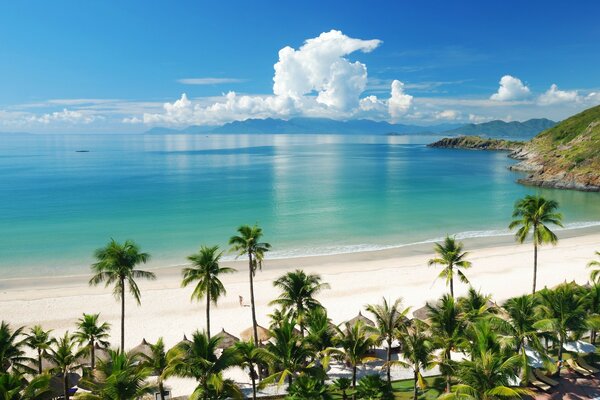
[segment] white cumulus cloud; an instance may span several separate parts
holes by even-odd
[[[408,112],[412,104],[413,100],[413,96],[409,95],[404,92],[404,84],[398,80],[394,80],[391,85],[391,96],[388,101],[388,105],[389,113],[392,119],[395,120],[404,115]]]
[[[460,118],[461,117],[461,113],[460,112],[456,110],[452,110],[448,109],[449,110],[443,110],[438,112],[434,114],[434,118],[438,120],[456,120]]]
[[[542,105],[549,105],[563,103],[574,102],[579,100],[579,97],[577,91],[566,91],[560,90],[556,84],[552,84],[550,88],[546,92],[542,94],[538,97],[538,103]]]
[[[33,122],[39,122],[44,124],[48,124],[52,122],[63,122],[73,124],[81,123],[88,124],[94,121],[99,117],[80,111],[75,111],[65,108],[61,111],[58,111],[44,114],[40,116],[31,117]]]
[[[491,95],[490,99],[497,101],[504,101],[521,100],[526,98],[530,96],[531,92],[529,88],[519,79],[510,75],[504,75],[499,82],[500,85],[497,92]]]

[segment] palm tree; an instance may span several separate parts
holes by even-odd
[[[453,297],[445,293],[435,305],[426,304],[432,337],[431,342],[434,347],[442,350],[440,356],[440,370],[446,378],[446,385],[447,391],[450,391],[452,372],[450,367],[452,362],[451,353],[458,345],[462,338],[462,334],[464,327],[460,317],[460,311]]]
[[[391,305],[384,297],[381,304],[371,305],[366,306],[366,310],[374,316],[376,326],[375,330],[377,334],[379,341],[385,342],[387,346],[386,362],[387,382],[391,384],[391,365],[392,343],[398,335],[398,331],[406,320],[406,315],[411,308],[403,308],[401,298],[396,299]]]
[[[273,286],[281,290],[281,293],[278,298],[270,302],[270,305],[277,305],[281,306],[283,312],[288,312],[291,317],[298,322],[303,337],[305,333],[305,322],[306,314],[316,308],[322,307],[319,301],[313,297],[324,289],[328,289],[330,285],[321,282],[321,276],[314,274],[306,274],[301,269],[296,271],[287,273],[273,282]]]
[[[135,355],[130,355],[117,350],[108,350],[109,357],[106,361],[100,360],[97,369],[94,373],[93,379],[87,380],[87,386],[91,389],[89,393],[80,393],[76,394],[75,399],[80,400],[134,400],[141,399],[153,394],[155,390],[155,386],[146,382],[152,371],[150,367],[139,364],[139,361]]]
[[[332,400],[333,397],[327,385],[321,380],[315,377],[308,375],[302,375],[290,386],[286,399],[291,400],[304,400],[308,399],[321,400]]]
[[[383,381],[379,375],[365,375],[359,381],[357,387],[357,395],[359,399],[370,400],[391,400],[395,399],[389,382]]]
[[[430,336],[427,332],[427,325],[422,321],[414,319],[404,332],[400,337],[404,354],[405,361],[395,361],[395,363],[404,367],[412,369],[413,373],[414,384],[413,399],[417,400],[419,387],[423,389],[426,385],[422,375],[422,371],[429,369],[432,364],[431,356],[433,348]]]
[[[335,328],[328,316],[325,308],[316,308],[308,313],[307,318],[307,323],[306,327],[307,333],[305,341],[314,354],[316,358],[321,358],[327,349],[333,346],[334,340],[336,333]]]
[[[593,284],[590,288],[588,292],[586,304],[586,309],[590,317],[589,322],[591,332],[590,333],[590,340],[593,345],[596,341],[597,331],[600,326],[600,282],[598,282]]]
[[[103,248],[96,250],[95,255],[97,262],[92,265],[92,270],[95,275],[90,279],[89,284],[95,286],[105,281],[105,287],[115,283],[113,291],[115,298],[121,301],[121,351],[124,352],[124,344],[125,336],[124,332],[125,310],[125,288],[126,284],[138,305],[141,304],[139,289],[135,280],[140,278],[153,280],[157,278],[154,273],[135,269],[138,264],[147,262],[150,258],[149,253],[140,252],[139,246],[132,241],[128,240],[121,244],[117,242],[113,239]]]
[[[351,379],[345,377],[341,377],[335,380],[334,380],[332,384],[335,389],[340,392],[341,392],[342,400],[348,400],[348,390],[350,390],[352,386],[352,382]]]
[[[249,269],[250,295],[251,299],[252,320],[255,345],[258,346],[257,322],[256,317],[254,291],[253,280],[257,269],[261,269],[264,255],[271,247],[270,243],[260,242],[263,234],[261,228],[255,225],[251,227],[247,225],[242,225],[237,230],[240,235],[235,235],[230,238],[229,243],[232,247],[232,251],[238,252],[238,256],[244,255],[248,255]]]
[[[480,320],[488,317],[494,313],[497,309],[491,304],[491,295],[484,295],[471,286],[468,290],[467,294],[458,298],[457,303],[460,313],[461,320],[468,326],[474,324]]]
[[[110,324],[106,322],[99,324],[99,314],[84,314],[77,322],[77,326],[78,330],[74,333],[74,338],[81,344],[85,343],[90,354],[91,362],[90,362],[92,371],[95,367],[95,346],[97,344],[104,348],[108,346],[109,342],[106,340],[109,336]]]
[[[51,372],[59,374],[63,380],[63,385],[64,399],[69,400],[70,395],[69,391],[73,384],[69,380],[69,374],[80,368],[81,368],[80,360],[85,354],[86,350],[85,348],[79,349],[76,348],[77,342],[72,335],[71,336],[68,331],[63,336],[57,340],[55,346],[50,348],[47,357],[55,366],[51,370]]]
[[[52,330],[44,331],[40,325],[36,325],[31,328],[29,333],[26,337],[26,343],[28,347],[36,351],[37,355],[38,374],[42,375],[43,369],[43,364],[42,366],[44,352],[45,353],[55,341],[50,334]]]
[[[503,307],[507,314],[505,319],[495,318],[492,321],[496,323],[500,322],[499,326],[502,333],[506,332],[512,339],[513,343],[513,347],[517,353],[524,348],[525,344],[529,344],[536,348],[541,347],[536,344],[539,342],[537,331],[533,325],[539,320],[537,319],[538,298],[532,295],[525,295],[517,297],[511,298],[504,303]]]
[[[558,367],[557,374],[559,376],[563,359],[563,344],[568,341],[570,333],[576,335],[584,331],[587,327],[585,304],[586,300],[579,292],[573,284],[563,284],[553,290],[545,289],[539,292],[540,300],[540,315],[542,319],[533,324],[533,327],[554,334],[557,339],[558,349]]]
[[[334,356],[341,359],[352,367],[352,389],[356,391],[357,367],[362,364],[376,360],[377,358],[369,355],[369,351],[376,342],[375,336],[369,333],[362,321],[357,321],[353,326],[349,322],[344,323],[344,329],[336,328],[338,335],[335,339],[334,344],[338,347],[329,349]],[[353,399],[356,400],[356,393],[353,393]]]
[[[49,398],[50,386],[50,376],[47,374],[38,375],[29,381],[28,382],[24,376],[17,372],[13,372],[9,373],[0,373],[0,399],[5,400],[40,400]]]
[[[586,265],[590,268],[596,268],[591,271],[590,275],[590,279],[594,282],[596,283],[600,283],[600,261],[596,260],[592,260]],[[600,251],[595,251],[596,256],[600,257]]]
[[[163,339],[161,336],[155,344],[150,344],[151,354],[139,354],[143,361],[143,365],[150,370],[152,374],[157,376],[157,386],[161,400],[165,400],[165,394],[163,378],[167,365],[167,358]]]
[[[512,216],[514,219],[509,225],[509,229],[513,229],[518,228],[515,236],[518,243],[524,243],[531,232],[533,238],[534,252],[534,262],[533,285],[532,293],[536,293],[537,267],[537,260],[538,246],[548,243],[552,244],[556,244],[558,240],[557,236],[549,229],[548,225],[551,224],[562,227],[562,214],[555,212],[558,208],[558,203],[553,200],[547,200],[542,197],[529,195],[516,202]]]
[[[450,293],[453,298],[454,296],[454,273],[458,276],[461,282],[466,283],[470,283],[460,268],[466,269],[471,267],[471,262],[464,259],[468,254],[467,252],[463,252],[463,245],[461,242],[457,242],[454,237],[447,236],[443,244],[436,243],[434,249],[438,256],[438,257],[429,260],[428,265],[438,265],[446,266],[439,275],[440,278],[444,278],[446,281],[446,285],[450,287]]]
[[[219,356],[217,351],[220,337],[210,337],[204,332],[195,331],[191,341],[183,341],[167,352],[167,367],[164,372],[165,378],[172,376],[197,379],[198,385],[192,394],[191,398],[207,400],[219,399],[223,396],[229,396],[235,399],[242,399],[242,394],[233,381],[223,378],[223,372],[240,363],[239,355],[234,347],[224,349]]]
[[[15,369],[21,370],[26,368],[23,364],[29,360],[25,355],[23,348],[26,343],[27,338],[19,339],[23,332],[23,327],[19,327],[13,331],[8,322],[2,321],[0,324],[0,373],[7,372],[11,366]]]
[[[201,246],[200,251],[187,258],[192,262],[192,266],[183,269],[183,274],[182,287],[186,287],[193,282],[197,282],[191,296],[192,300],[200,301],[204,297],[206,297],[206,315],[207,333],[210,337],[210,307],[211,301],[215,306],[219,298],[227,293],[218,276],[222,274],[237,272],[234,268],[220,267],[219,262],[223,253],[219,251],[219,247],[215,246],[209,247]]]
[[[257,371],[260,365],[263,365],[268,363],[270,359],[265,349],[255,346],[253,342],[249,341],[248,342],[240,341],[235,344],[239,359],[239,366],[243,368],[248,368],[252,384],[252,396],[253,400],[256,400],[256,380],[258,377]]]

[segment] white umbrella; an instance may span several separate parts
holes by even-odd
[[[525,346],[525,353],[527,358],[527,362],[530,367],[537,368],[542,368],[543,366],[543,362],[542,355],[537,351],[533,349],[528,346]]]
[[[592,353],[596,351],[596,347],[593,345],[589,343],[579,340],[571,342],[563,343],[563,347],[566,351],[585,354],[590,353]]]

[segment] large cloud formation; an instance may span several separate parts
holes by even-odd
[[[529,88],[519,79],[510,75],[504,75],[501,79],[499,83],[500,85],[497,92],[493,94],[490,98],[491,100],[502,101],[508,101],[521,100],[526,98],[530,96],[531,92]]]
[[[366,89],[368,76],[366,65],[358,61],[351,62],[345,57],[356,52],[369,53],[380,45],[381,41],[376,39],[366,40],[351,38],[336,30],[331,30],[307,41],[297,49],[287,46],[279,50],[279,58],[274,67],[273,94],[264,96],[239,95],[232,91],[226,94],[220,99],[208,105],[193,102],[184,94],[173,103],[164,103],[163,113],[144,113],[142,121],[147,124],[183,125],[189,124],[210,125],[221,124],[230,121],[251,118],[279,117],[285,118],[297,115],[315,117],[348,118],[355,115],[381,117],[383,110],[388,109],[388,117],[395,119],[403,115],[410,109],[413,97],[405,93],[402,82],[394,80],[391,86],[391,96],[389,100],[381,100],[372,95],[361,99],[361,95]]]

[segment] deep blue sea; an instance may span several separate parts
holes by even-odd
[[[513,162],[502,152],[466,151],[428,148],[424,145],[439,138],[430,136],[253,135],[87,135],[0,135],[0,276],[4,278],[35,275],[88,273],[94,250],[113,238],[119,240],[132,239],[153,256],[152,266],[179,265],[202,244],[224,246],[240,224],[260,224],[273,248],[273,257],[334,253],[377,249],[437,239],[447,234],[457,234],[461,237],[505,234],[515,200],[528,193],[540,192],[559,201],[566,223],[575,226],[598,223],[600,219],[600,194],[529,188],[514,183],[518,176],[506,169]]]

